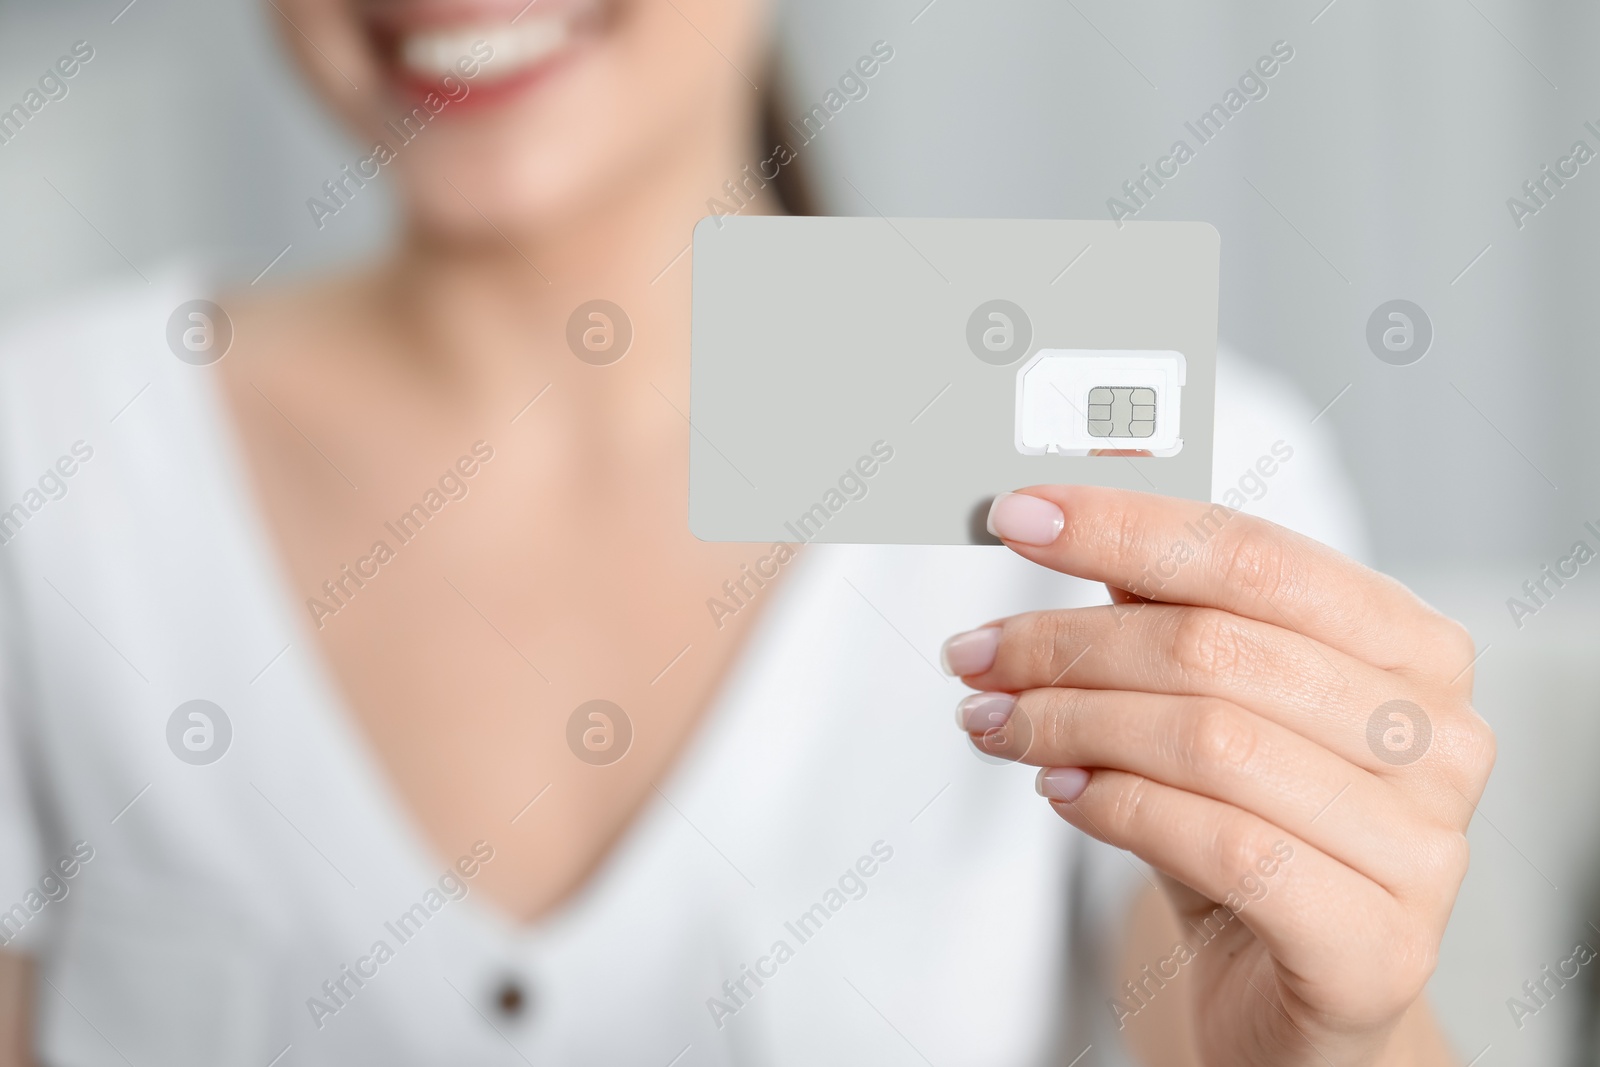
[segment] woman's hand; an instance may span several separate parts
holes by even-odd
[[[990,513],[990,530],[1029,561],[1110,586],[1113,605],[1019,615],[949,639],[945,667],[981,692],[964,700],[958,716],[983,751],[1043,767],[1038,788],[1064,820],[1096,838],[1132,852],[1154,867],[1187,936],[1170,954],[1152,959],[1134,988],[1111,991],[1121,1010],[1133,1015],[1179,973],[1190,974],[1192,1038],[1201,1063],[1219,1067],[1443,1062],[1443,1043],[1405,1021],[1435,966],[1440,940],[1469,860],[1465,832],[1494,760],[1493,734],[1469,704],[1474,646],[1466,630],[1427,607],[1401,585],[1289,530],[1225,508],[1097,487],[1045,486],[999,497]]]

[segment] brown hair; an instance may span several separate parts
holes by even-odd
[[[782,83],[782,58],[775,56],[766,66],[766,88],[761,91],[758,116],[760,143],[764,151],[770,151],[780,144],[787,144],[790,138],[782,115],[784,102],[783,93],[776,87]],[[770,184],[778,205],[785,213],[793,215],[819,215],[810,185],[803,172],[798,157],[779,167]]]

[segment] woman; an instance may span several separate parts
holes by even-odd
[[[4,951],[10,1047],[43,1063],[600,1063],[1033,1062],[1113,1055],[1098,1031],[1121,1028],[1149,1063],[1446,1064],[1451,1057],[1420,996],[1467,859],[1463,833],[1492,761],[1492,739],[1469,707],[1471,640],[1395,584],[1288,530],[1234,514],[1157,587],[1142,578],[1204,508],[1159,497],[1046,485],[999,498],[989,524],[1010,550],[804,549],[730,617],[705,606],[768,546],[699,544],[686,531],[687,233],[728,181],[771,153],[754,132],[767,11],[757,0],[277,0],[274,13],[311,84],[372,149],[306,197],[311,226],[329,228],[381,170],[400,188],[406,238],[383,264],[342,279],[218,298],[226,317],[192,307],[196,282],[169,278],[17,334],[0,371],[6,502],[51,483],[7,535],[4,900],[17,900]],[[1225,367],[1219,486],[1258,471],[1282,444],[1266,506],[1331,530],[1306,420],[1274,442],[1271,387]],[[1114,916],[1096,902],[1142,872],[1069,834],[1061,821],[1154,867],[1112,980],[1089,967]],[[625,359],[603,366],[575,357],[563,341],[573,309],[598,298],[621,306],[635,336]],[[927,723],[951,693],[926,654],[942,629],[944,668],[980,694],[958,707],[958,721],[992,756],[1042,767],[1037,796]],[[1052,571],[1112,587],[1107,606]],[[771,188],[741,210],[779,211]]]

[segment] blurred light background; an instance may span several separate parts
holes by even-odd
[[[1505,602],[1581,538],[1600,548],[1584,521],[1600,522],[1600,363],[1596,357],[1600,160],[1587,166],[1519,229],[1506,202],[1581,139],[1600,151],[1600,74],[1594,61],[1600,5],[1524,0],[1224,0],[1200,6],[1171,0],[796,0],[781,12],[781,78],[796,118],[879,38],[895,47],[895,59],[802,157],[824,212],[841,214],[1108,218],[1107,200],[1180,137],[1277,40],[1290,43],[1295,58],[1138,213],[1139,220],[1208,219],[1223,235],[1221,331],[1227,341],[1294,380],[1342,441],[1373,532],[1375,562],[1472,627],[1480,646],[1478,705],[1501,734],[1501,765],[1472,827],[1475,862],[1434,988],[1461,1051],[1478,1064],[1561,1063],[1595,996],[1572,984],[1518,1028],[1506,1003],[1583,938],[1600,948],[1600,893],[1593,890],[1600,747],[1600,564],[1585,569],[1519,629]],[[282,19],[257,0],[62,0],[49,2],[0,5],[0,107],[9,106],[76,40],[91,42],[96,58],[0,154],[0,323],[101,281],[126,281],[193,256],[246,283],[273,262],[273,277],[327,268],[380,249],[392,230],[392,202],[365,195],[318,233],[303,200],[355,152],[291,78],[276,42]],[[1366,322],[1377,305],[1399,297],[1421,304],[1437,331],[1430,353],[1411,367],[1382,364],[1366,347]]]

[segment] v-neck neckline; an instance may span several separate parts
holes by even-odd
[[[239,430],[218,373],[205,373],[196,393],[217,451],[217,468],[232,497],[231,504],[249,543],[243,550],[260,579],[267,610],[291,631],[285,638],[300,647],[300,656],[285,657],[303,672],[302,686],[314,705],[306,716],[336,739],[369,805],[382,816],[382,830],[394,844],[398,860],[424,885],[451,865],[416,823],[402,792],[372,745],[336,679],[334,669],[296,609],[287,565],[273,536]],[[484,893],[468,893],[457,906],[499,942],[522,944],[541,939],[577,920],[586,906],[632,857],[649,843],[652,825],[673,812],[671,803],[659,787],[640,806],[584,878],[560,902],[532,920],[522,920]],[[807,581],[822,562],[814,544],[787,568],[786,578],[752,624],[743,644],[708,697],[708,707],[662,775],[660,786],[678,792],[694,787],[690,775],[703,774],[714,737],[734,713],[728,696],[759,654],[769,634],[792,617],[796,586]]]

